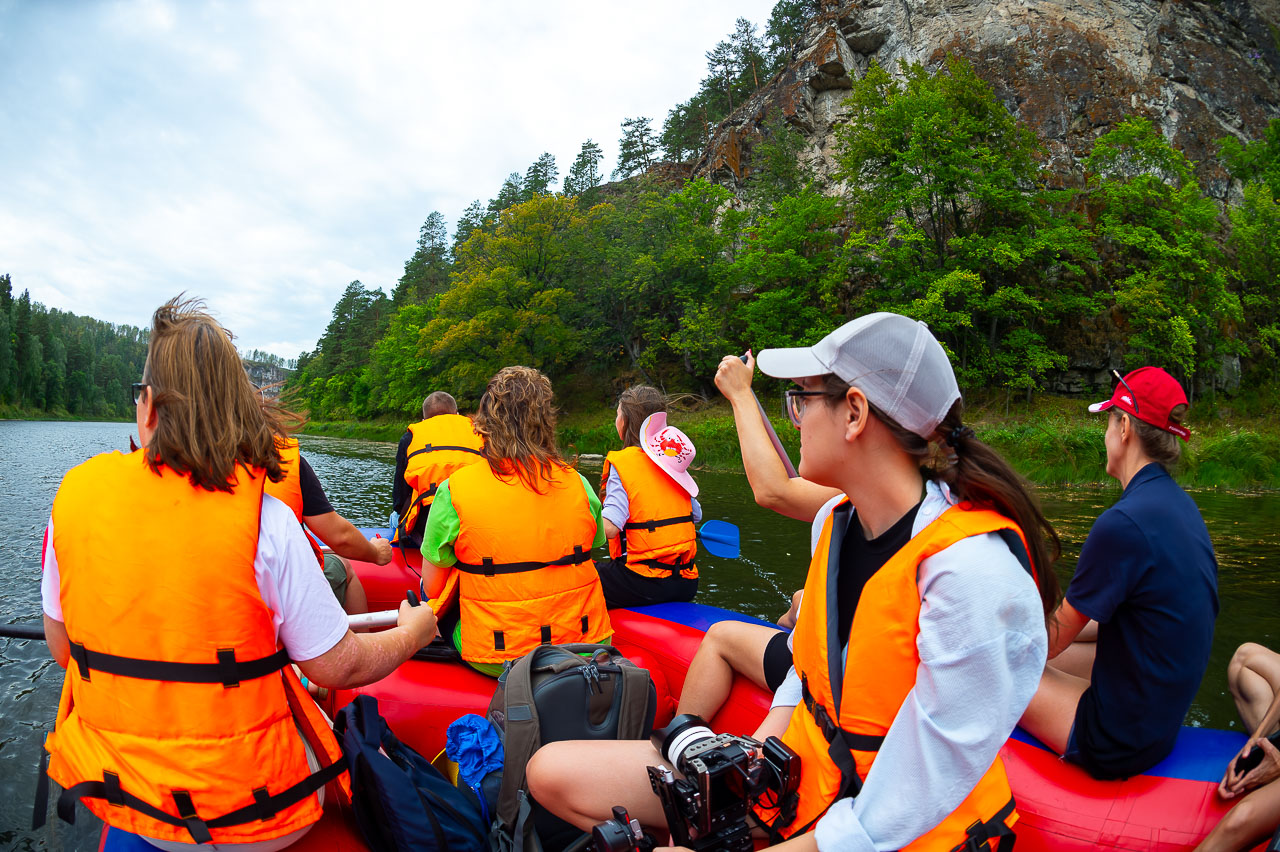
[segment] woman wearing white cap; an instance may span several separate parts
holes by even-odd
[[[755,736],[780,735],[801,757],[800,797],[794,818],[771,824],[795,849],[848,850],[901,849],[949,851],[963,844],[994,850],[1017,817],[998,753],[1035,690],[1046,656],[1045,617],[1056,601],[1055,535],[1017,475],[960,421],[960,395],[946,353],[923,324],[894,314],[872,314],[848,323],[811,348],[762,351],[759,364],[767,375],[795,379],[801,388],[788,392],[788,410],[801,432],[801,476],[849,495],[827,521],[813,559],[793,640],[795,666]],[[536,754],[527,774],[537,801],[584,828],[609,815],[611,805],[624,804],[644,825],[661,826],[664,816],[641,768],[657,756],[643,743],[554,744]],[[575,779],[587,763],[634,767],[581,790]]]
[[[615,425],[624,448],[607,454],[602,473],[602,517],[611,559],[596,563],[608,608],[691,601],[698,587],[696,525],[701,519],[701,508],[696,499],[699,487],[687,471],[696,453],[693,443],[682,431],[666,423],[666,397],[659,389],[646,385],[635,385],[620,394]]]

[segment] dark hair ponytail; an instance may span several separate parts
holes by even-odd
[[[951,449],[944,463],[933,465],[926,473],[946,483],[958,498],[984,508],[992,509],[1016,522],[1021,529],[1027,544],[1046,617],[1053,612],[1059,601],[1060,589],[1053,565],[1062,553],[1058,535],[1044,515],[1027,482],[997,452],[977,438],[972,429],[963,425],[961,418],[962,403],[958,400],[939,426],[937,436],[942,445]]]
[[[1014,521],[1020,528],[1027,544],[1046,619],[1053,612],[1059,602],[1060,588],[1053,566],[1061,553],[1060,541],[1055,530],[1045,517],[1027,482],[994,450],[978,439],[971,428],[964,426],[961,417],[963,403],[958,400],[939,425],[932,442],[902,427],[869,402],[872,413],[887,427],[904,451],[917,459],[925,477],[945,482],[955,497],[979,507],[991,509]],[[824,386],[825,395],[830,399],[843,398],[850,386],[834,375],[829,375]]]

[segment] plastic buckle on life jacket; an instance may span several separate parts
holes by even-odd
[[[236,688],[240,685],[235,650],[231,648],[221,648],[216,650],[216,657],[222,673],[222,684],[224,688]]]
[[[491,577],[495,576],[494,565],[494,561],[492,557],[482,557],[481,564],[484,569],[484,575],[487,577]]]
[[[111,806],[121,807],[125,805],[124,795],[122,791],[118,774],[104,770],[103,774],[104,784],[104,792],[103,797]]]
[[[69,642],[69,656],[76,662],[82,681],[90,681],[90,670],[87,659],[87,653],[83,644]]]
[[[257,806],[260,821],[265,822],[271,819],[277,813],[277,809],[273,806],[271,800],[272,799],[265,786],[257,788],[252,791],[252,795]]]

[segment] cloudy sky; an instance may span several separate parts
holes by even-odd
[[[245,350],[259,348],[288,358],[314,346],[342,289],[354,278],[391,293],[429,212],[440,210],[452,227],[469,201],[493,197],[508,172],[522,172],[545,150],[555,155],[562,176],[587,137],[603,146],[605,174],[615,166],[620,121],[627,116],[648,115],[659,128],[668,108],[692,95],[705,72],[704,52],[731,32],[736,16],[747,17],[762,29],[774,0],[649,0],[643,3],[589,2],[213,2],[138,0],[95,2],[0,0],[0,269],[39,303],[117,323],[145,326],[154,307],[180,291],[203,297]]]

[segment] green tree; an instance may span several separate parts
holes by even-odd
[[[521,200],[528,200],[537,195],[554,192],[553,186],[558,177],[558,169],[554,157],[549,153],[543,153],[527,170],[523,180]]]
[[[849,99],[850,121],[839,133],[841,177],[847,182],[854,226],[845,247],[855,279],[848,306],[852,312],[881,309],[916,315],[930,311],[935,317],[964,314],[968,319],[938,326],[939,338],[956,354],[961,382],[1031,389],[1050,366],[1065,366],[1065,357],[1050,345],[1048,335],[1066,314],[1092,309],[1083,274],[1092,252],[1078,220],[1066,211],[1066,198],[1039,188],[1038,145],[1033,134],[1015,120],[965,60],[952,57],[934,73],[918,63],[901,65],[902,80],[895,80],[874,62],[861,80],[855,82]]]
[[[621,125],[623,134],[619,142],[619,153],[617,165],[613,173],[613,180],[624,179],[648,170],[655,163],[655,156],[658,151],[658,142],[651,127],[651,118],[641,116],[634,118],[625,118]]]
[[[433,211],[421,227],[417,248],[414,254],[405,264],[405,271],[393,293],[393,301],[396,306],[411,304],[422,304],[447,289],[449,272],[451,267],[449,243],[445,220],[439,212]]]
[[[581,227],[582,217],[572,196],[542,195],[505,209],[493,233],[476,232],[459,251],[453,287],[440,298],[436,315],[425,327],[425,338],[431,341],[427,352],[434,366],[434,380],[465,402],[475,402],[494,371],[509,364],[526,364],[546,371],[553,379],[566,373],[584,344],[576,328],[581,303],[571,289],[573,258],[570,249],[573,234]]]
[[[500,189],[497,196],[489,202],[487,210],[488,214],[495,219],[505,209],[524,200],[524,194],[523,179],[519,173],[514,172],[509,174]]]
[[[779,0],[772,10],[765,27],[764,37],[769,70],[771,74],[785,66],[795,55],[798,48],[803,42],[808,22],[818,12],[818,4],[813,0]]]
[[[588,139],[584,143],[564,179],[563,191],[566,195],[577,196],[587,193],[599,186],[603,179],[599,167],[604,155],[599,145]]]
[[[1090,203],[1098,212],[1098,231],[1104,278],[1110,282],[1130,333],[1128,363],[1153,363],[1176,369],[1194,391],[1197,377],[1206,380],[1212,388],[1222,370],[1222,358],[1240,352],[1235,330],[1243,318],[1238,298],[1229,290],[1216,239],[1219,230],[1217,205],[1203,194],[1186,157],[1173,148],[1149,120],[1132,116],[1098,139],[1085,163],[1089,176]]]
[[[683,162],[701,154],[708,141],[711,126],[707,95],[701,92],[688,101],[675,106],[667,114],[659,140],[666,158],[675,162]]]
[[[1270,188],[1273,198],[1280,198],[1280,118],[1271,120],[1264,132],[1263,138],[1243,143],[1235,137],[1219,139],[1220,154],[1231,176],[1245,183],[1257,182],[1266,184]]]
[[[490,222],[486,214],[486,210],[479,200],[475,200],[465,208],[456,226],[452,253],[456,256],[459,246],[465,243],[474,231],[489,226]]]

